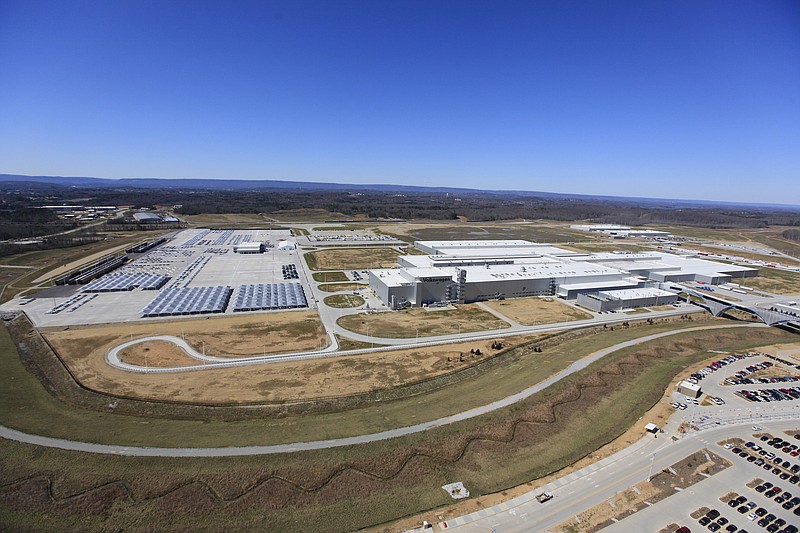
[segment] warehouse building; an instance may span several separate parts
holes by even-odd
[[[469,302],[529,296],[556,296],[566,299],[576,299],[579,294],[642,288],[649,282],[701,281],[708,283],[723,283],[735,277],[744,277],[758,274],[755,269],[663,253],[605,253],[593,254],[562,249],[552,245],[519,240],[503,240],[477,241],[422,241],[414,243],[417,248],[432,255],[405,255],[398,258],[399,269],[370,270],[370,285],[385,304],[393,308],[409,305],[420,306],[443,302]]]
[[[597,312],[611,312],[628,309],[675,304],[679,299],[678,294],[657,288],[647,287],[643,288],[603,291],[595,293],[582,292],[577,295],[577,304]]]
[[[234,252],[241,254],[259,254],[264,252],[264,242],[242,242],[234,246]]]

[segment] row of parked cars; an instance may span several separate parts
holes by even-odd
[[[800,381],[800,377],[796,376],[782,376],[780,377],[747,378],[737,378],[735,379],[729,378],[725,380],[725,384],[732,385],[751,385],[758,384],[781,383],[790,383]]]
[[[735,394],[751,402],[790,401],[800,399],[800,386],[797,386],[789,388],[769,389],[751,390],[743,389],[735,392]]]
[[[735,508],[741,514],[748,513],[747,518],[752,521],[759,519],[757,523],[760,526],[765,528],[769,531],[776,531],[785,526],[784,532],[791,533],[798,533],[797,526],[790,524],[784,519],[778,518],[773,514],[769,513],[767,509],[763,507],[759,507],[757,503],[753,501],[748,501],[748,498],[744,496],[739,496],[732,499],[727,502],[728,506]],[[775,498],[775,503],[781,503],[787,500],[782,496],[779,488],[776,492],[766,492],[764,495],[769,498]],[[800,498],[796,497],[794,499],[800,502]],[[791,508],[784,505],[784,508]],[[793,505],[797,505],[796,501]]]
[[[746,353],[737,353],[710,364],[704,368],[692,374],[686,381],[696,384],[710,374],[732,363],[743,359],[757,356],[762,354],[754,352],[750,352]]]
[[[800,464],[792,463],[779,456],[769,448],[774,448],[776,452],[795,453],[800,449],[800,434],[794,435],[793,439],[789,440],[767,434],[759,437],[761,444],[751,441],[745,443],[743,448],[733,447],[730,443],[724,446],[741,457],[793,485],[800,485]],[[769,511],[768,506],[761,506],[743,496],[739,496],[728,501],[728,505],[735,508],[741,514],[747,514],[747,518],[763,528],[769,533],[798,533],[798,527]],[[800,497],[786,491],[770,482],[763,482],[754,487],[755,491],[777,504],[787,511],[792,510],[794,515],[800,516]]]
[[[736,372],[733,376],[740,378],[744,378],[751,374],[774,366],[773,362],[765,361],[751,365],[742,370]]]

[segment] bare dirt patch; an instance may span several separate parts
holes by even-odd
[[[487,306],[507,317],[521,324],[530,326],[534,325],[564,322],[591,318],[592,316],[550,297],[529,297],[527,298],[517,298],[509,300],[485,302]]]
[[[312,270],[355,270],[390,267],[396,264],[398,253],[395,249],[386,247],[376,248],[350,248],[321,250],[305,254],[306,261]]]
[[[479,331],[493,330],[506,328],[510,325],[474,304],[466,304],[447,308],[430,309],[422,308],[414,308],[398,311],[379,313],[350,315],[340,318],[336,323],[350,331],[375,337],[394,338],[408,338],[418,336],[422,337]]]
[[[181,366],[190,366],[201,364],[201,362],[186,355],[184,351],[174,344],[163,341],[147,341],[132,346],[120,352],[120,358],[123,362],[134,365],[145,367],[154,367],[165,368]]]

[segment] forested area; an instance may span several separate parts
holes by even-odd
[[[332,189],[267,188],[226,190],[195,188],[72,187],[35,183],[28,191],[22,183],[4,183],[0,189],[0,223],[6,223],[5,239],[33,235],[55,222],[48,218],[53,215],[42,210],[29,208],[47,204],[126,205],[134,207],[177,206],[176,213],[180,215],[227,213],[260,213],[271,214],[300,209],[322,209],[349,217],[447,220],[462,217],[470,221],[484,221],[526,219],[542,219],[624,224],[634,226],[650,224],[682,225],[710,228],[762,228],[776,225],[787,226],[800,226],[800,210],[774,208],[718,205],[689,205],[672,201],[609,199],[586,197],[560,197],[523,194],[470,191],[448,192],[420,192],[359,189],[356,185],[350,190]]]

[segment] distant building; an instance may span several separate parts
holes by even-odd
[[[161,216],[155,213],[145,212],[138,212],[133,214],[134,220],[139,223],[158,223],[162,221]]]

